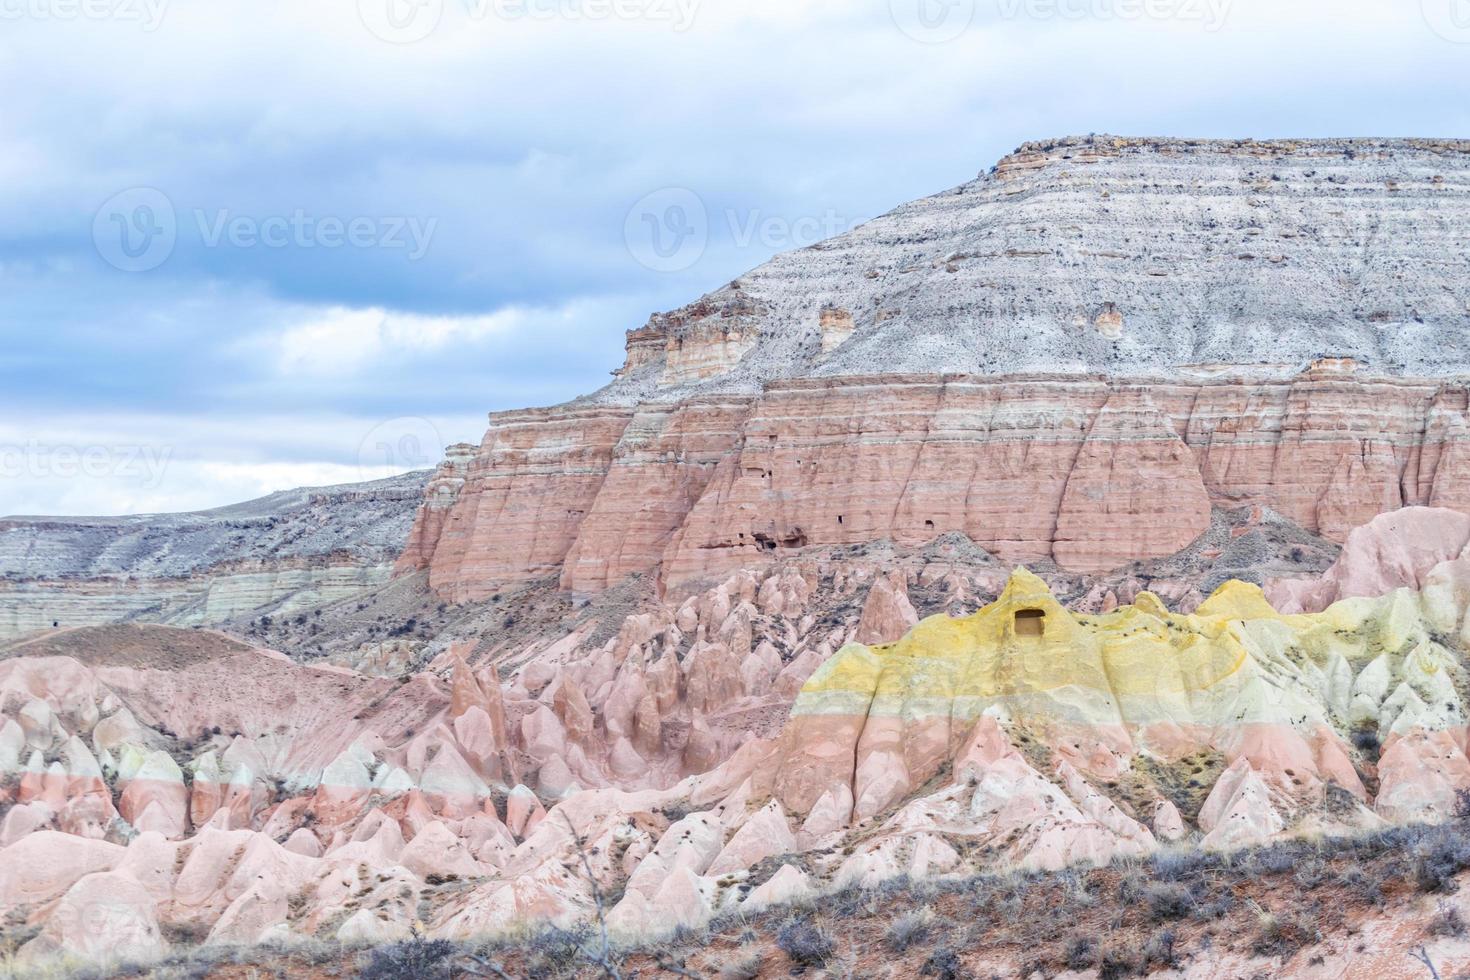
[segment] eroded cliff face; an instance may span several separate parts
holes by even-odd
[[[136,621],[188,626],[218,624],[263,612],[273,615],[295,615],[317,606],[366,592],[391,580],[393,566],[382,560],[366,562],[351,554],[344,553],[316,558],[223,563],[183,578],[101,578],[76,581],[45,579],[0,583],[0,638],[43,630]]]
[[[81,574],[150,573],[201,577],[229,609],[329,600],[323,579],[292,583],[296,569],[347,577],[369,555],[396,554],[398,580],[320,616],[347,639],[295,655],[205,631],[131,626],[55,631],[0,646],[0,919],[33,925],[21,958],[158,954],[171,934],[242,944],[299,937],[380,943],[415,935],[466,937],[602,919],[615,934],[637,937],[857,885],[1139,860],[1168,846],[1224,851],[1295,836],[1326,837],[1451,816],[1469,784],[1465,649],[1470,640],[1470,395],[1462,379],[1467,302],[1464,144],[1379,141],[1228,144],[1104,139],[1028,145],[986,177],[772,264],[629,335],[628,363],[610,388],[561,408],[496,414],[480,447],[452,446],[408,528],[411,500],[342,492],[361,509],[298,507],[277,535],[268,515],[242,548],[229,521],[171,527],[138,552],[136,528],[65,530],[101,546]],[[1347,543],[1325,577],[1255,586],[1229,579],[1325,568],[1338,549],[1314,535]],[[11,587],[87,596],[95,584],[30,581]],[[12,526],[4,542],[53,540]]]
[[[907,204],[810,248],[782,254],[679,310],[656,316],[630,337],[629,357],[617,380],[585,400],[621,404],[680,398],[715,388],[755,394],[766,381],[800,377],[916,373],[1003,374],[1060,370],[1146,376],[1197,363],[1300,365],[1321,356],[1349,357],[1378,371],[1427,376],[1470,372],[1470,141],[1390,140],[1216,141],[1095,136],[1029,143],[972,182]]]
[[[434,510],[435,486],[425,498],[426,473],[415,473],[369,483],[287,491],[256,500],[206,512],[102,518],[8,518],[0,524],[0,638],[59,626],[66,628],[125,621],[140,621],[189,626],[214,624],[258,614],[289,615],[375,588],[389,581],[411,528],[422,528],[438,539]]]
[[[429,569],[433,588],[450,600],[480,599],[504,585],[553,574],[574,594],[600,591],[633,574],[656,574],[662,586],[681,591],[807,546],[891,541],[907,546],[957,530],[1009,562],[1054,560],[1067,569],[1099,573],[1180,550],[1204,530],[1212,504],[1259,504],[1336,541],[1375,515],[1409,505],[1470,507],[1466,374],[1470,374],[1470,142],[1415,140],[1212,141],[1086,137],[1029,143],[969,184],[900,207],[820,245],[781,256],[628,334],[627,361],[609,386],[559,408],[496,415],[457,492],[442,480],[424,510],[399,570]]]
[[[634,573],[653,574],[676,592],[804,548],[888,540],[909,547],[957,530],[1009,563],[1052,559],[1067,570],[1100,573],[1181,550],[1208,527],[1211,505],[1265,505],[1309,530],[1340,542],[1351,528],[1405,505],[1470,508],[1465,386],[1454,382],[1369,375],[1329,361],[1286,380],[1250,380],[1201,372],[1171,379],[1116,379],[1055,375],[994,378],[898,375],[771,382],[760,397],[709,395],[670,404],[510,413],[496,417],[452,504],[442,491],[423,507],[411,539],[420,543],[400,567],[428,567],[433,588],[453,602],[483,597],[506,585],[555,573],[575,593],[597,592]]]

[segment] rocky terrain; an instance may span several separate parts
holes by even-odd
[[[1284,381],[1083,378],[1053,375],[1009,378],[894,376],[774,382],[758,398],[690,401],[625,408],[576,406],[496,415],[474,459],[446,463],[398,565],[401,572],[428,570],[431,588],[450,603],[481,599],[508,584],[554,575],[571,593],[594,593],[636,573],[655,575],[664,587],[679,593],[807,547],[887,540],[911,547],[957,531],[1011,564],[1052,560],[1069,571],[1107,574],[1137,559],[1166,557],[1191,544],[1209,525],[1212,506],[1262,505],[1335,542],[1372,516],[1408,505],[1470,507],[1464,383],[1367,375],[1345,361],[1323,361]]]
[[[723,288],[628,334],[626,363],[610,386],[559,408],[497,413],[479,448],[457,447],[435,478],[398,570],[428,570],[431,588],[450,603],[479,600],[508,584],[555,576],[570,593],[592,594],[641,573],[682,594],[783,553],[886,539],[908,547],[957,531],[1009,563],[1053,560],[1071,572],[1108,573],[1136,559],[1170,556],[1204,532],[1213,506],[1262,505],[1335,542],[1376,515],[1406,506],[1466,507],[1470,237],[1463,214],[1470,185],[1470,142],[1361,140],[1232,142],[1087,138],[1026,145],[973,182],[905,206],[825,243],[778,257]]]
[[[1470,367],[1467,205],[1470,141],[1377,139],[1242,141],[1129,138],[1100,135],[1027,143],[971,182],[897,208],[838,237],[782,255],[679,310],[657,315],[629,337],[627,362],[615,383],[584,400],[595,405],[675,400],[713,391],[759,394],[762,383],[782,378],[860,376],[886,373],[994,375],[1055,372],[1155,376],[1191,366],[1228,365],[1279,378],[1324,355],[1352,358],[1376,370],[1426,378],[1462,374]]]
[[[748,976],[824,971],[831,976],[1453,976],[1470,969],[1462,880],[1470,870],[1470,493],[1466,191],[1470,143],[1417,141],[1217,142],[1090,137],[1027,145],[976,180],[770,264],[629,334],[627,362],[609,387],[563,406],[494,414],[482,444],[450,447],[437,471],[170,518],[11,521],[0,527],[0,863],[0,972],[153,970],[155,976]]]
[[[571,930],[602,915],[614,937],[633,941],[676,924],[696,930],[727,912],[806,902],[827,891],[901,880],[965,881],[1008,868],[1039,872],[1257,846],[1292,837],[1350,838],[1395,825],[1454,818],[1470,774],[1463,746],[1467,552],[1445,559],[1434,530],[1444,514],[1408,512],[1355,533],[1343,555],[1414,556],[1384,563],[1380,579],[1411,574],[1419,587],[1340,601],[1320,613],[1278,614],[1258,587],[1229,581],[1189,614],[1171,612],[1149,591],[1091,614],[1070,614],[1032,573],[1005,573],[1000,598],[956,619],[944,612],[919,622],[910,595],[955,587],[938,554],[910,582],[902,571],[827,586],[822,569],[789,564],[762,575],[745,572],[682,603],[670,621],[638,613],[599,646],[575,642],[473,667],[456,645],[421,672],[380,679],[338,667],[309,666],[211,631],[128,625],[60,631],[14,643],[0,653],[0,769],[11,773],[0,835],[0,909],[22,965],[54,955],[149,958],[173,944],[248,944],[294,937],[377,943],[424,935],[466,940],[536,923]],[[855,634],[844,627],[804,653],[770,642],[750,648],[753,621],[820,636],[813,599],[827,587],[862,598]],[[1307,959],[1315,938],[1301,935],[1281,948]],[[1171,954],[1204,965],[1202,948],[1185,944]],[[1435,947],[1443,962],[1470,950],[1452,942]],[[1278,598],[1304,588],[1291,581],[1269,583]]]
[[[0,639],[54,626],[71,627],[133,620],[181,625],[216,624],[258,612],[285,614],[358,593],[386,581],[409,531],[429,473],[424,472],[363,484],[291,490],[244,503],[199,513],[89,518],[0,518]]]

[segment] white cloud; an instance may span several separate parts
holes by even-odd
[[[484,416],[401,416],[385,418],[330,416],[277,416],[264,414],[245,418],[194,419],[176,415],[117,416],[100,421],[84,416],[59,416],[34,425],[0,421],[0,515],[56,514],[69,515],[128,514],[207,509],[297,487],[360,482],[433,466],[441,459],[443,446],[455,441],[478,441],[484,429]]]
[[[391,312],[378,307],[358,310],[334,307],[307,323],[287,329],[269,341],[275,346],[277,369],[286,374],[351,374],[371,363],[401,355],[433,353],[454,344],[474,344],[497,334],[503,335],[523,325],[525,318],[518,310],[503,310],[490,315],[466,317],[427,316]]]
[[[410,358],[422,360],[438,355],[461,356],[485,344],[517,338],[551,337],[556,330],[572,328],[582,319],[596,316],[603,307],[601,301],[593,297],[550,309],[511,307],[476,316],[434,316],[387,310],[379,307],[357,309],[338,307],[305,312],[305,319],[275,332],[254,335],[242,348],[268,351],[277,371],[284,376],[350,376],[372,368],[398,363]]]
[[[466,0],[446,0],[446,21],[420,44],[387,45],[363,27],[356,0],[170,0],[155,31],[122,20],[0,20],[0,142],[0,445],[171,446],[166,478],[150,488],[114,477],[0,479],[0,511],[140,510],[216,505],[288,484],[342,479],[369,446],[372,468],[414,455],[429,435],[373,432],[386,422],[426,416],[446,442],[479,439],[485,410],[553,403],[599,386],[619,361],[622,335],[654,310],[684,303],[764,260],[771,247],[716,239],[693,269],[669,276],[638,266],[622,237],[633,202],[665,187],[693,188],[714,212],[792,220],[824,214],[867,216],[967,180],[1024,140],[1088,131],[1200,136],[1453,135],[1470,128],[1470,49],[1431,30],[1421,0],[1231,0],[1218,31],[1187,20],[1046,16],[1044,10],[1104,7],[1102,0],[974,0],[974,24],[949,43],[921,44],[895,25],[889,0],[699,0],[687,31],[659,21],[466,17]],[[304,209],[314,217],[436,220],[432,246],[410,263],[405,249],[202,246],[191,217],[197,208],[266,222]],[[98,205],[138,184],[166,190],[181,216],[179,248],[157,272],[131,277],[103,267],[89,234]]]

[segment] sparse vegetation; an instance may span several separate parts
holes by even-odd
[[[1375,727],[1359,727],[1354,729],[1351,736],[1352,744],[1368,761],[1376,763],[1378,761],[1381,749],[1381,741]]]
[[[961,965],[959,958],[953,950],[946,946],[941,946],[933,951],[926,959],[920,970],[920,976],[934,977],[938,980],[959,980],[967,975]]]
[[[833,944],[828,934],[809,919],[801,918],[789,923],[778,932],[776,945],[798,966],[821,966],[833,953]]]
[[[1456,875],[1470,866],[1470,841],[1457,823],[1429,829],[1414,851],[1413,870],[1414,879],[1421,891],[1447,893],[1457,890]]]
[[[753,980],[760,975],[761,961],[761,956],[758,949],[744,949],[731,957],[722,966],[719,974],[720,980]]]
[[[1190,889],[1180,884],[1164,882],[1149,883],[1145,890],[1145,895],[1151,918],[1155,921],[1162,922],[1185,918],[1192,913],[1195,903]]]
[[[1064,964],[1067,969],[1080,971],[1090,969],[1096,965],[1098,957],[1098,943],[1092,936],[1073,936],[1066,945],[1064,956]]]
[[[452,977],[450,959],[457,951],[456,945],[444,939],[426,940],[418,935],[409,940],[377,948],[370,953],[368,961],[359,974],[361,980],[426,980],[437,976]]]
[[[1415,916],[1425,941],[1470,935],[1457,906],[1441,901],[1431,916],[1423,910],[1424,895],[1454,891],[1456,876],[1470,873],[1470,822],[1455,820],[1441,826],[1393,827],[1359,837],[1313,841],[1292,840],[1225,855],[1180,848],[1099,868],[1072,868],[1057,872],[995,872],[957,880],[892,880],[871,888],[846,887],[797,908],[776,907],[757,914],[726,913],[699,930],[681,930],[641,945],[606,945],[596,922],[569,929],[547,929],[482,943],[416,939],[365,951],[331,943],[232,949],[196,945],[152,968],[132,971],[151,980],[235,978],[240,962],[261,965],[259,976],[463,976],[576,978],[687,975],[743,980],[774,973],[860,975],[879,961],[906,975],[956,980],[989,976],[1008,958],[1020,976],[1046,977],[1071,969],[1117,980],[1187,966],[1224,948],[1274,961],[1266,972],[1289,973],[1304,966],[1323,936],[1350,934],[1369,918],[1389,914]]]
[[[1458,937],[1465,935],[1467,929],[1467,925],[1457,907],[1442,902],[1430,922],[1429,929],[1430,934],[1435,936]]]
[[[895,952],[903,952],[912,946],[925,940],[929,935],[935,919],[935,915],[932,909],[926,906],[917,910],[900,914],[890,925],[886,934],[886,941],[889,948]]]

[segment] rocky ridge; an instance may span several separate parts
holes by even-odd
[[[481,446],[458,446],[410,492],[364,497],[370,521],[333,501],[287,503],[286,535],[267,518],[241,539],[191,525],[158,536],[88,526],[61,566],[118,581],[64,583],[68,590],[119,589],[130,565],[187,576],[278,575],[346,551],[371,572],[349,584],[256,585],[217,606],[238,635],[137,625],[42,631],[0,647],[0,924],[22,963],[154,957],[177,945],[472,939],[605,924],[624,940],[903,881],[956,888],[973,879],[1177,859],[1227,868],[1238,850],[1300,837],[1387,840],[1398,826],[1453,818],[1470,783],[1467,731],[1466,428],[1465,143],[1420,141],[1221,142],[1095,138],[1028,144],[980,179],[768,265],[629,334],[627,364],[608,388],[559,408],[496,414]],[[192,599],[135,613],[199,626],[211,606]],[[1211,935],[1168,962],[1208,976]],[[23,525],[13,554],[50,538]]]
[[[628,360],[616,382],[584,401],[603,405],[675,400],[710,391],[758,393],[763,383],[780,378],[908,373],[999,374],[1054,371],[1147,375],[1199,365],[1257,366],[1262,374],[1291,374],[1318,356],[1347,356],[1380,371],[1436,378],[1470,371],[1467,206],[1470,183],[1470,142],[1453,140],[1197,140],[1097,135],[1027,143],[976,179],[940,194],[911,202],[831,240],[781,255],[677,311],[660,314],[629,335]]]
[[[571,593],[592,594],[635,574],[652,575],[675,594],[697,589],[727,574],[810,548],[885,540],[912,547],[958,531],[1008,563],[1051,561],[1073,571],[1098,574],[1179,552],[1206,531],[1213,505],[1267,507],[1312,532],[1340,542],[1353,527],[1403,506],[1468,507],[1467,388],[1458,383],[1370,374],[1336,359],[1281,381],[1173,378],[886,376],[772,382],[761,397],[719,396],[626,409],[606,405],[497,414],[479,450],[423,508],[397,571],[427,570],[431,587],[449,602],[473,601],[514,583],[555,574]]]
[[[451,648],[426,671],[397,681],[308,666],[214,633],[131,626],[65,631],[11,645],[0,660],[0,794],[0,915],[31,936],[21,956],[160,954],[167,934],[220,943],[309,936],[378,941],[407,936],[419,919],[432,936],[469,937],[541,923],[571,926],[595,914],[591,879],[575,871],[584,852],[619,936],[700,924],[724,909],[755,909],[847,885],[961,876],[1003,867],[1050,869],[1153,854],[1173,840],[1222,851],[1306,832],[1340,834],[1449,815],[1470,774],[1463,748],[1465,596],[1458,558],[1424,575],[1421,588],[1341,601],[1321,613],[1280,615],[1257,587],[1229,582],[1191,613],[1171,612],[1149,592],[1090,614],[1071,614],[1033,574],[999,570],[1001,596],[971,614],[918,619],[907,577],[875,574],[855,623],[809,654],[745,648],[752,620],[770,617],[799,626],[811,613],[812,585],[796,564],[764,576],[744,572],[681,605],[670,623],[638,614],[600,648],[542,650],[506,675]]]
[[[359,593],[386,581],[411,527],[429,475],[427,471],[367,483],[286,491],[241,504],[195,513],[92,518],[14,517],[0,519],[0,638],[61,626],[72,627],[131,620],[181,625],[216,624],[262,612],[289,613]]]
[[[512,584],[555,575],[570,593],[587,596],[639,574],[683,595],[729,574],[808,547],[890,540],[907,547],[957,531],[1012,564],[1052,560],[1072,571],[1099,574],[1175,553],[1203,534],[1213,506],[1261,505],[1334,542],[1377,515],[1410,505],[1466,509],[1467,364],[1470,142],[1415,140],[1209,141],[1088,136],[1027,144],[971,183],[906,205],[820,245],[781,255],[725,286],[628,334],[626,363],[608,387],[560,407],[494,414],[482,445],[444,464],[397,571],[428,571],[431,586],[449,602],[474,601]]]

